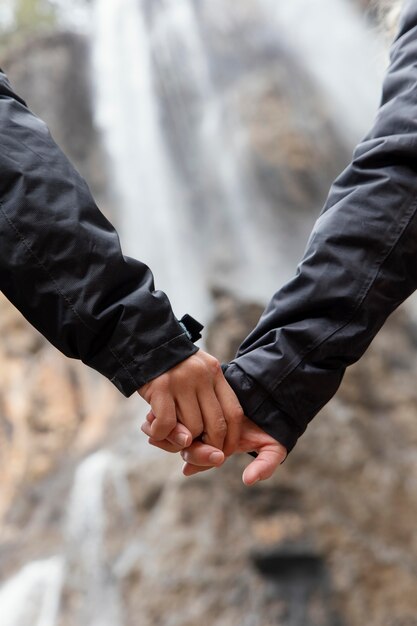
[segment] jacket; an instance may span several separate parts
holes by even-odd
[[[176,319],[166,295],[154,289],[153,277],[147,266],[122,254],[117,234],[112,226],[97,208],[86,184],[53,140],[45,124],[29,111],[25,103],[13,90],[5,74],[0,69],[0,289],[6,296],[41,333],[64,354],[81,360],[111,380],[124,395],[128,396],[144,384],[198,351],[186,327]]]
[[[351,162],[332,186],[325,205],[314,227],[303,258],[293,279],[274,295],[255,329],[242,344],[236,357],[226,370],[226,377],[238,396],[245,412],[262,428],[291,450],[312,419],[337,391],[347,366],[359,359],[387,318],[417,287],[417,1],[407,0],[403,8],[399,30],[391,49],[389,69],[384,80],[382,98],[373,127],[356,148]]]

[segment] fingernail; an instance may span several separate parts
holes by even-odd
[[[214,464],[215,465],[222,462],[224,457],[223,453],[219,451],[218,451],[210,454],[209,459],[210,463]]]
[[[176,435],[174,438],[175,443],[182,447],[186,447],[188,443],[188,436],[184,434],[178,434],[180,435]]]

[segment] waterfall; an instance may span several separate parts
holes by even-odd
[[[21,571],[3,585],[0,589],[0,606],[1,626],[55,626],[57,621],[64,574],[64,561],[59,555],[45,560],[35,561],[23,567]]]
[[[120,209],[120,227],[122,243],[128,253],[145,261],[154,272],[157,286],[167,292],[179,313],[187,310],[207,321],[210,311],[210,284],[228,287],[242,297],[264,301],[294,272],[311,221],[293,216],[289,225],[276,206],[267,203],[261,191],[252,184],[254,175],[247,157],[247,130],[241,124],[238,104],[230,108],[228,89],[222,89],[213,81],[216,65],[204,38],[201,21],[208,16],[224,38],[230,27],[223,3],[197,3],[192,0],[93,0],[93,70],[96,86],[97,120],[103,132]],[[245,4],[247,10],[264,10],[264,20],[259,23],[260,33],[269,34],[270,41],[283,42],[297,56],[323,91],[326,105],[349,145],[367,128],[377,105],[380,75],[376,70],[381,47],[346,0],[293,0],[286,2],[271,0],[255,0]]]
[[[158,76],[174,102],[166,104],[172,108],[180,141],[185,140],[186,145],[183,160],[191,159],[194,167],[186,169],[186,178],[182,184],[191,187],[200,184],[203,190],[197,199],[206,209],[202,216],[200,206],[191,206],[189,210],[201,215],[200,232],[194,232],[201,242],[198,254],[206,256],[213,281],[235,290],[237,285],[246,284],[246,296],[263,299],[272,293],[266,290],[261,270],[266,268],[271,258],[280,256],[275,240],[272,249],[268,247],[269,234],[262,220],[260,198],[254,199],[246,168],[244,149],[238,142],[244,132],[239,123],[238,111],[234,111],[234,116],[226,116],[224,95],[213,82],[210,54],[205,45],[193,0],[164,0],[154,12],[151,40]]]
[[[147,262],[155,274],[157,286],[168,292],[176,310],[193,312],[204,321],[210,316],[210,284],[220,284],[245,297],[264,300],[270,296],[280,278],[289,275],[289,266],[277,243],[277,229],[272,230],[263,217],[263,198],[254,197],[242,147],[244,130],[239,127],[238,115],[226,116],[224,99],[212,83],[209,54],[204,45],[192,0],[156,0],[151,5],[144,0],[94,0],[93,67],[96,86],[97,121],[103,131],[120,206],[120,226],[122,243],[128,253]]]
[[[65,528],[70,562],[72,561],[76,571],[74,584],[77,589],[83,588],[84,601],[78,621],[89,626],[122,626],[124,622],[121,598],[119,596],[117,582],[106,560],[105,536],[107,523],[107,511],[104,497],[112,485],[117,506],[120,511],[120,518],[127,520],[131,517],[132,507],[129,492],[123,472],[123,466],[120,460],[108,450],[101,450],[84,460],[76,470],[71,494],[69,499],[68,514]]]
[[[206,314],[207,300],[205,293],[204,277],[197,248],[193,245],[195,238],[186,210],[188,199],[177,184],[165,147],[159,108],[152,76],[152,61],[149,35],[146,27],[144,13],[137,0],[96,0],[93,5],[93,65],[96,84],[97,120],[103,132],[108,151],[121,214],[120,229],[123,246],[127,253],[147,263],[153,269],[157,287],[168,292],[175,308],[180,313],[187,311],[197,315]]]
[[[348,0],[292,0],[286,3],[274,0],[259,0],[264,9],[272,28],[279,29],[285,39],[289,41],[302,62],[325,94],[328,110],[335,120],[349,145],[354,145],[367,131],[374,118],[381,92],[382,76],[386,58],[386,46],[376,29],[365,22],[358,9]]]
[[[78,594],[82,597],[82,604],[75,608],[74,623],[86,626],[124,626],[122,602],[118,590],[118,576],[107,556],[106,537],[109,512],[107,501],[110,495],[114,498],[110,513],[117,518],[119,529],[124,525],[128,528],[132,515],[132,502],[125,474],[126,468],[124,461],[118,456],[118,452],[104,449],[91,455],[81,462],[75,472],[71,491],[68,498],[67,512],[62,527],[62,553],[51,558],[32,562],[26,565],[0,588],[0,626],[56,626],[60,615],[62,591],[65,584],[66,592]]]

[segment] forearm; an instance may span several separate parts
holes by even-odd
[[[0,73],[0,288],[33,325],[59,349],[68,356],[80,359],[106,376],[126,395],[196,352],[196,348],[177,321],[165,294],[154,290],[152,273],[145,264],[123,256],[117,234],[95,205],[87,186],[52,139],[45,125],[29,111],[25,104],[12,90],[4,74]]]
[[[283,443],[280,431],[285,426],[290,449],[319,409],[336,393],[346,367],[360,358],[390,313],[417,288],[417,95],[417,7],[409,2],[404,13],[400,35],[393,47],[390,68],[385,81],[382,104],[373,128],[356,150],[351,163],[334,184],[322,213],[315,226],[304,257],[293,280],[275,294],[256,328],[242,345],[226,376],[238,395],[238,380],[244,371],[251,391],[246,393],[252,418]],[[267,404],[276,407],[274,420],[265,410]],[[244,393],[238,397],[246,410]]]

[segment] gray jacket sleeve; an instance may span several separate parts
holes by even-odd
[[[226,377],[238,395],[246,414],[262,428],[291,450],[311,420],[337,391],[347,366],[360,358],[390,313],[417,288],[417,3],[409,0],[404,7],[399,33],[392,47],[390,66],[384,82],[382,101],[373,128],[355,150],[352,161],[332,186],[325,207],[316,223],[295,277],[274,295],[257,326],[240,347],[238,355],[226,371]]]
[[[148,267],[140,262],[123,256],[116,232],[96,206],[86,184],[52,139],[45,124],[29,111],[24,101],[14,93],[4,73],[0,71],[0,288],[8,298],[39,331],[66,355],[81,360],[110,379],[122,393],[128,396],[145,383],[195,353],[197,349],[175,317],[165,293],[154,290],[153,277]]]

